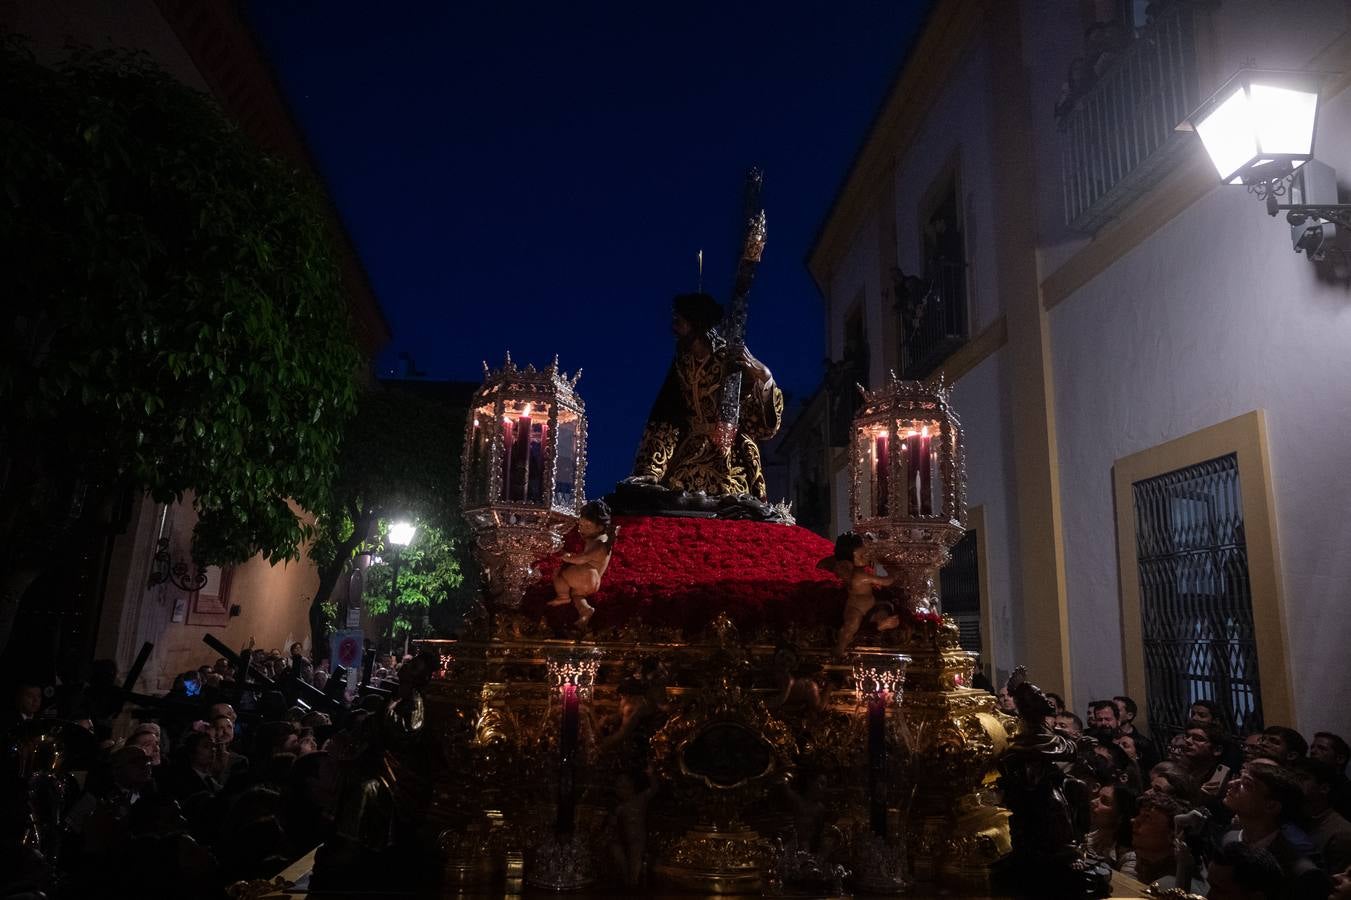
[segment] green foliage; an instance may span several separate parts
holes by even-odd
[[[239,562],[260,551],[274,561],[295,556],[308,532],[290,501],[312,511],[326,508],[336,473],[342,428],[355,407],[354,381],[361,362],[351,331],[326,208],[317,191],[286,163],[260,153],[205,96],[185,87],[140,57],[121,53],[75,52],[54,68],[39,65],[11,40],[0,51],[0,252],[7,292],[5,347],[0,348],[0,396],[6,396],[4,429],[20,472],[32,484],[72,475],[89,483],[143,487],[162,501],[193,491],[199,518],[193,554],[209,563]],[[33,506],[46,486],[4,500]]]
[[[451,607],[447,612],[463,614],[470,598],[466,590],[459,557],[460,547],[446,530],[420,521],[413,541],[405,548],[392,547],[388,541],[388,521],[380,520],[375,538],[368,546],[381,561],[367,568],[364,596],[368,611],[375,616],[393,615],[389,631],[390,637],[401,637],[405,632],[422,633],[421,621],[437,607]],[[394,582],[396,566],[398,571],[397,594]]]
[[[381,517],[417,520],[445,530],[458,526],[458,457],[463,437],[464,411],[402,389],[375,383],[359,394],[357,412],[347,426],[340,452],[338,471],[324,506],[316,509],[319,527],[309,555],[322,567],[349,561],[372,534],[375,520]]]

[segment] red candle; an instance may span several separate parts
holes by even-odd
[[[920,511],[922,515],[933,515],[932,478],[933,458],[930,445],[931,443],[927,425],[922,429],[919,441],[919,454],[918,465],[919,469],[921,506]]]
[[[889,509],[888,497],[889,485],[889,458],[887,434],[883,432],[876,437],[874,459],[876,482],[875,506],[877,516],[887,516]]]
[[[502,426],[503,439],[502,480],[503,500],[511,501],[511,476],[514,439],[512,420],[504,416]]]

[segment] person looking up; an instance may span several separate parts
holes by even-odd
[[[1274,725],[1266,728],[1262,733],[1260,741],[1261,754],[1269,757],[1284,765],[1291,765],[1295,760],[1305,757],[1308,751],[1308,745],[1304,738],[1295,730],[1284,726]]]
[[[1232,781],[1224,796],[1223,804],[1234,813],[1234,830],[1225,835],[1222,844],[1238,841],[1250,846],[1268,850],[1280,864],[1287,882],[1286,897],[1292,900],[1322,900],[1328,895],[1331,885],[1327,875],[1317,868],[1310,856],[1312,848],[1301,831],[1282,827],[1296,822],[1301,812],[1304,798],[1299,784],[1287,770],[1271,763],[1251,762],[1244,766],[1240,775]]]

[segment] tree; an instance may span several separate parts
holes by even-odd
[[[23,590],[53,558],[73,516],[97,515],[115,496],[143,490],[164,503],[191,493],[199,518],[192,549],[199,563],[229,564],[262,553],[274,562],[296,557],[309,530],[293,507],[321,508],[336,473],[341,430],[353,409],[361,359],[350,326],[328,214],[314,187],[284,162],[259,152],[205,96],[182,85],[138,54],[74,51],[55,67],[40,66],[17,40],[6,39],[0,50],[0,271],[7,282],[0,389],[4,409],[0,423],[0,543],[5,564],[0,594],[0,648]]]
[[[409,519],[444,536],[461,556],[465,552],[464,527],[459,508],[458,462],[462,445],[466,406],[454,389],[461,386],[414,381],[406,385],[379,383],[369,386],[359,397],[357,413],[349,425],[342,445],[338,475],[330,492],[327,505],[316,511],[316,537],[309,554],[319,567],[319,583],[309,609],[313,646],[323,649],[326,620],[324,608],[344,571],[359,552],[371,542],[380,539],[379,522],[390,519]]]
[[[466,585],[462,567],[463,541],[457,541],[448,530],[423,522],[416,522],[418,527],[414,540],[405,548],[392,547],[388,540],[388,520],[381,520],[369,546],[378,560],[367,569],[363,598],[369,615],[386,617],[388,624],[386,636],[393,642],[407,634],[418,635],[426,632],[421,622],[430,618],[434,610],[443,611],[448,619],[460,619],[468,610],[468,601],[472,594],[461,589]]]

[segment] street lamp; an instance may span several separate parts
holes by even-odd
[[[398,584],[402,559],[402,550],[408,546],[415,536],[417,528],[414,524],[406,521],[400,521],[389,524],[388,537],[390,544],[396,548],[394,555],[390,607],[390,628],[391,640],[395,614],[395,605],[398,595]],[[409,634],[405,635],[404,654],[406,657],[409,643]]]
[[[1196,132],[1224,184],[1244,185],[1264,201],[1270,216],[1285,210],[1296,252],[1306,250],[1312,258],[1319,258],[1323,245],[1335,235],[1335,227],[1322,228],[1323,221],[1351,228],[1351,204],[1339,204],[1334,170],[1314,160],[1314,145],[1318,121],[1320,76],[1313,73],[1245,69],[1238,72],[1196,110],[1185,122]],[[1283,204],[1277,199],[1289,194],[1294,203]]]

